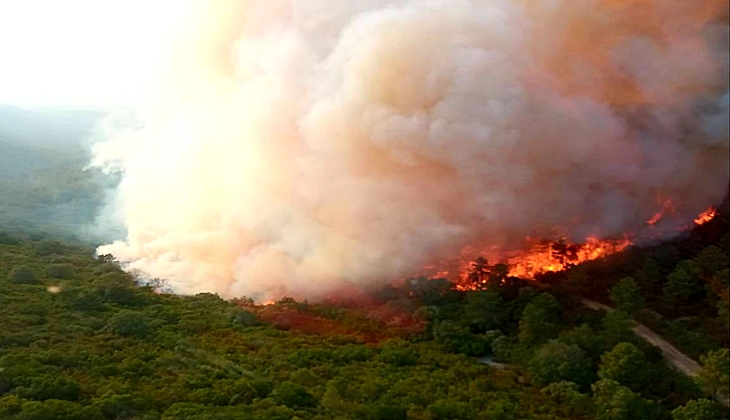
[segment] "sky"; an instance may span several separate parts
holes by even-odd
[[[0,1],[0,104],[28,107],[55,107],[101,109],[127,104],[144,92],[143,77],[159,58],[162,43],[171,26],[184,16],[186,0],[16,0]]]

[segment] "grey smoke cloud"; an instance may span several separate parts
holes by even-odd
[[[253,0],[216,3],[215,11],[201,3],[182,28],[154,77],[160,90],[138,107],[141,125],[109,131],[108,140],[96,146],[95,164],[124,174],[117,196],[128,237],[98,249],[115,255],[128,269],[167,279],[179,293],[215,292],[227,297],[246,295],[261,300],[283,295],[316,299],[346,284],[382,285],[469,245],[511,250],[520,247],[525,237],[564,234],[575,240],[640,231],[659,208],[658,193],[674,199],[680,211],[674,223],[683,224],[725,195],[728,182],[727,20],[722,15],[722,2],[610,0],[586,2],[509,0],[340,1]]]

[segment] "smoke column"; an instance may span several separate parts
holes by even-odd
[[[670,197],[681,211],[676,224],[688,222],[709,205],[723,200],[728,184],[728,27],[726,0],[642,0],[358,0],[235,0],[197,3],[174,34],[151,79],[156,89],[135,109],[135,118],[108,130],[108,139],[95,147],[95,165],[123,174],[116,201],[128,234],[124,240],[100,247],[99,254],[113,253],[128,269],[167,279],[178,293],[214,292],[229,297],[245,295],[260,300],[285,295],[315,300],[345,285],[381,285],[414,272],[419,266],[477,244],[506,249],[519,248],[526,236],[549,236],[560,232],[575,241],[641,231],[660,207],[657,196]]]

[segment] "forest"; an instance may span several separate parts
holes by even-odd
[[[312,304],[287,298],[270,305],[258,305],[244,298],[226,301],[215,295],[178,296],[168,293],[163,280],[144,283],[123,271],[111,256],[95,257],[91,246],[43,234],[0,233],[0,418],[7,419],[476,419],[642,419],[707,420],[725,418],[729,411],[720,401],[728,394],[728,255],[727,212],[678,240],[651,248],[637,249],[533,281],[504,277],[504,271],[481,267],[474,273],[475,291],[458,291],[446,280],[418,278],[376,292],[358,302]],[[687,377],[667,365],[658,349],[638,338],[632,331],[634,319],[651,326],[684,351],[702,361],[702,369],[695,379]],[[615,306],[612,312],[591,310],[580,303],[581,295]]]
[[[76,114],[73,124],[54,125],[52,116],[1,109],[0,120],[22,127],[0,139],[0,230],[0,418],[12,420],[159,419],[337,419],[394,420],[486,419],[707,420],[726,418],[730,360],[728,204],[722,206],[717,217],[672,241],[641,247],[528,280],[507,276],[506,266],[479,259],[472,264],[468,292],[444,279],[414,278],[400,284],[365,292],[349,300],[311,303],[288,298],[263,306],[243,297],[229,301],[209,293],[183,297],[171,293],[163,279],[143,280],[123,271],[111,255],[95,256],[95,242],[104,240],[92,227],[115,180],[84,169],[89,151],[75,140],[92,125],[94,115]],[[660,350],[638,337],[632,330],[637,323],[647,326],[702,365],[693,378],[680,373],[665,361]],[[31,132],[34,125],[54,130],[51,141],[32,140],[47,134]],[[585,307],[586,298],[616,309],[609,312]]]

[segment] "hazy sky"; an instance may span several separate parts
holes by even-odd
[[[8,0],[0,2],[0,103],[24,106],[104,107],[125,102],[143,90],[139,80],[159,54],[161,40],[171,24],[180,18],[185,9],[185,0]]]

